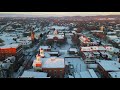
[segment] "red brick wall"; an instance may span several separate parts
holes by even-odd
[[[64,78],[64,72],[65,74],[64,69],[65,68],[43,68],[42,70],[45,72],[47,72],[49,76],[53,77],[52,78]],[[62,70],[62,75],[61,76],[63,77],[60,77],[60,70]],[[56,77],[55,76],[55,69],[56,71]],[[51,69],[51,73],[50,71]]]

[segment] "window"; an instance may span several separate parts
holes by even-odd
[[[60,78],[62,78],[63,77],[62,72],[62,70],[60,70]]]
[[[54,69],[54,77],[56,77],[57,73],[56,69],[55,71]]]

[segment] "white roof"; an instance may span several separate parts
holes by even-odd
[[[105,70],[106,71],[120,71],[119,67],[120,69],[120,63],[119,63],[116,61],[110,61],[104,60],[100,60],[96,62],[100,64],[98,65],[101,65]]]
[[[114,36],[112,35],[107,35],[107,37],[108,37],[112,40],[118,38],[115,34]]]
[[[12,44],[1,46],[0,47],[1,48],[16,48],[21,44],[15,43],[17,44]]]
[[[120,78],[120,72],[109,72],[110,76],[113,78]]]
[[[81,47],[81,51],[92,51],[91,48],[92,47]]]
[[[67,76],[70,78],[75,78],[73,76],[69,75]]]
[[[93,69],[88,69],[89,72],[92,78],[98,78],[98,77],[94,71]]]
[[[60,53],[56,51],[53,51],[49,52],[46,53],[50,54],[58,54]]]
[[[120,43],[120,39],[118,38],[117,38],[113,40],[115,41],[113,42]]]
[[[82,52],[84,53],[86,57],[93,57],[94,55],[90,52]]]
[[[98,54],[99,55],[101,53],[97,52],[93,52],[93,54]]]
[[[40,48],[45,49],[50,49],[50,47],[48,46],[40,46]]]
[[[54,28],[58,30],[68,29],[68,27],[62,26],[51,26],[51,28]]]
[[[41,58],[42,62],[42,68],[64,68],[65,67],[64,58],[52,57],[50,58]]]
[[[72,29],[75,30],[77,30],[77,28]]]
[[[80,72],[81,79],[82,78],[91,78],[91,76],[89,72],[87,71],[82,71],[84,72]]]
[[[28,71],[24,71],[21,77],[24,78],[31,78],[29,77],[33,78],[31,77],[36,78],[48,78],[47,75],[48,74],[44,72],[40,72]]]
[[[80,78],[80,74],[76,73],[74,73],[75,77],[76,78]]]
[[[107,32],[107,34],[116,34],[116,32]]]
[[[57,37],[59,39],[64,39],[64,35],[47,35],[47,39],[54,39],[52,38]]]
[[[77,52],[77,49],[75,48],[70,48],[69,51],[72,51]]]
[[[88,64],[88,67],[91,68],[97,68],[97,64]]]

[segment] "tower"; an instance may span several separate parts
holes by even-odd
[[[41,47],[40,49],[40,55],[43,59],[44,57],[44,51]]]
[[[101,30],[103,31],[104,30],[104,26],[101,26],[100,29]]]
[[[40,59],[41,58],[40,54],[37,54],[36,56],[36,60],[34,60],[33,64],[33,68],[38,71],[39,70],[43,69],[42,68],[42,63]]]
[[[31,39],[33,44],[35,39],[35,35],[32,28],[31,30]]]

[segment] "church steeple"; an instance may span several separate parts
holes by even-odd
[[[31,37],[32,43],[34,43],[35,35],[33,31],[33,28],[31,26]]]

